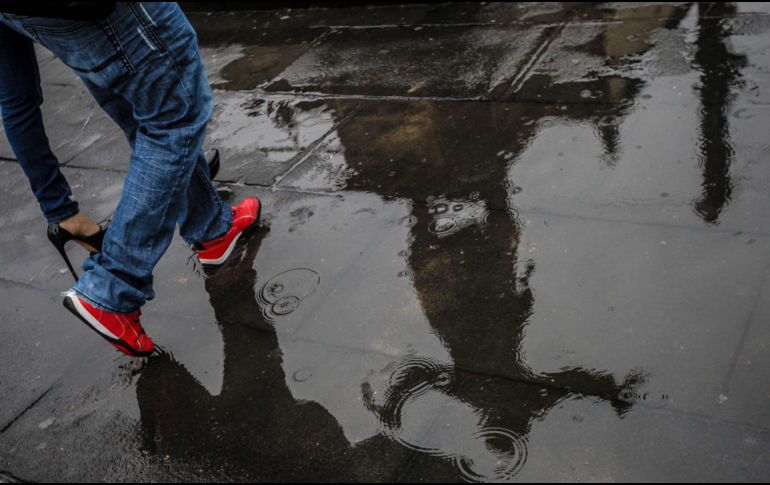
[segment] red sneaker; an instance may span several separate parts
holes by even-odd
[[[224,235],[210,241],[202,243],[197,245],[197,252],[200,262],[207,265],[220,265],[228,258],[242,234],[256,222],[258,221],[261,213],[261,203],[255,196],[244,200],[239,205],[232,208],[233,214],[233,224],[228,232]]]
[[[154,345],[152,341],[145,333],[139,320],[140,314],[139,310],[129,314],[112,313],[98,309],[79,297],[74,291],[70,291],[65,294],[63,305],[70,311],[120,351],[130,356],[139,357],[149,356],[154,351]]]

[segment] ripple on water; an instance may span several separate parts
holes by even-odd
[[[301,305],[302,301],[314,293],[320,284],[320,275],[317,271],[307,268],[295,268],[281,273],[271,278],[261,286],[257,293],[257,298],[262,310],[263,315],[267,321],[273,322],[278,318],[291,314]]]
[[[428,200],[428,213],[434,219],[429,223],[428,231],[440,238],[446,237],[456,233],[467,227],[486,223],[489,213],[484,202],[473,198],[477,195],[473,194],[471,198],[464,200],[451,200],[442,198],[432,197]]]
[[[527,461],[527,443],[526,438],[503,428],[493,427],[479,429],[474,435],[474,438],[482,442],[487,452],[471,457],[457,455],[456,463],[464,478],[472,482],[490,482],[511,481],[521,470]]]
[[[625,403],[633,405],[636,404],[642,404],[654,407],[662,407],[666,405],[670,399],[668,394],[662,393],[644,392],[637,390],[625,388],[618,393],[618,400]]]
[[[410,215],[403,218],[399,221],[399,225],[406,227],[413,227],[418,221],[416,217]]]
[[[382,372],[388,375],[388,382],[386,388],[382,394],[384,400],[377,406],[378,410],[377,414],[382,430],[390,437],[408,448],[423,451],[427,450],[402,438],[402,416],[405,405],[434,389],[440,389],[451,385],[454,380],[454,369],[452,365],[448,365],[429,358],[412,356],[394,364],[389,364]]]
[[[460,452],[443,449],[440,444],[411,439],[409,431],[404,429],[403,414],[410,403],[431,392],[441,392],[448,395],[453,395],[452,388],[457,385],[457,376],[454,366],[427,357],[411,356],[401,361],[390,364],[381,371],[388,376],[387,388],[383,394],[385,400],[379,406],[375,406],[383,433],[406,448],[435,456],[441,456],[454,460],[464,479],[473,482],[510,481],[521,471],[527,459],[527,445],[526,438],[507,429],[499,427],[482,427],[469,436],[469,443],[454,443],[461,446]]]

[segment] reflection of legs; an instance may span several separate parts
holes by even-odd
[[[65,178],[59,169],[58,161],[51,150],[44,129],[40,106],[43,101],[38,68],[34,48],[31,41],[4,25],[0,23],[0,103],[5,131],[15,155],[26,175],[48,223],[58,223],[78,213],[78,204],[71,199],[71,190]]]

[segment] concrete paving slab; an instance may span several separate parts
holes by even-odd
[[[749,321],[743,330],[743,338],[740,345],[735,352],[733,365],[725,380],[720,398],[721,408],[719,414],[720,418],[735,421],[746,422],[767,429],[770,422],[770,414],[768,404],[770,393],[766,386],[756,384],[768,382],[768,354],[767,350],[770,340],[770,290],[767,277],[756,296]]]
[[[729,372],[757,297],[757,289],[764,279],[768,262],[767,244],[747,244],[745,238],[728,233],[713,233],[666,227],[527,215],[518,252],[534,268],[528,285],[535,296],[522,349],[529,366],[542,372],[556,372],[566,366],[600,370],[619,377],[637,374],[644,381],[629,399],[646,401],[652,405],[713,417],[719,411],[721,388]],[[595,242],[583,245],[587,237]]]
[[[271,10],[257,10],[255,11],[191,12],[186,14],[196,31],[199,43],[204,47],[211,47],[224,46],[235,44],[246,45],[266,45],[277,46],[308,45],[324,33],[315,29],[310,29],[309,23],[305,21],[303,14],[293,15],[291,11]]]
[[[322,92],[340,94],[407,96],[449,96],[472,97],[484,96],[501,83],[514,78],[536,48],[543,31],[536,27],[515,27],[483,29],[472,27],[423,27],[417,26],[367,30],[349,30],[332,33],[289,66],[267,89],[273,91]],[[385,72],[392,74],[384,77]]]
[[[474,192],[492,208],[514,207],[518,210],[702,228],[711,226],[726,230],[768,234],[764,208],[769,202],[762,187],[769,176],[760,160],[767,144],[759,123],[770,111],[741,97],[728,108],[732,114],[722,113],[720,108],[700,110],[692,92],[680,97],[664,83],[654,83],[639,90],[634,105],[543,105],[531,103],[487,103],[366,101],[358,112],[328,137],[338,149],[327,151],[322,144],[280,182],[282,187],[334,192],[350,189],[409,197],[424,203],[430,197],[466,198]],[[664,90],[669,94],[652,96]]]
[[[431,438],[444,454],[444,462],[451,461],[457,464],[454,470],[445,466],[436,466],[429,453],[420,454],[411,463],[402,480],[409,482],[488,480],[504,481],[512,479],[511,471],[517,471],[515,480],[580,481],[623,481],[635,478],[648,481],[658,481],[675,477],[681,480],[723,481],[738,480],[762,480],[766,474],[767,452],[762,446],[768,438],[766,429],[738,426],[729,423],[635,407],[622,417],[608,404],[573,396],[563,400],[546,415],[533,414],[526,425],[508,431],[493,427],[490,423],[504,416],[498,414],[462,415],[468,404],[457,400],[437,422],[436,430]],[[457,444],[464,444],[460,451]]]

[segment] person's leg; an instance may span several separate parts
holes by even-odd
[[[230,207],[221,199],[211,181],[208,163],[203,152],[199,150],[197,157],[197,162],[186,193],[184,198],[184,202],[179,219],[180,235],[187,243],[192,244],[205,242],[222,235],[228,230],[231,223]],[[225,215],[222,217],[211,217],[213,207],[215,208],[214,212]]]
[[[226,233],[232,224],[230,210],[220,201],[213,190],[196,202],[193,211],[186,199],[199,161],[206,125],[211,113],[211,92],[198,52],[196,34],[176,4],[119,4],[114,13],[105,20],[94,23],[82,23],[41,18],[25,19],[23,27],[84,79],[104,90],[112,92],[128,103],[137,126],[130,166],[121,199],[103,243],[102,252],[88,259],[85,264],[86,272],[74,288],[77,293],[98,308],[115,313],[132,313],[155,295],[152,289],[152,270],[169,245],[177,222],[195,219],[198,230],[186,232],[205,241]]]
[[[208,163],[203,152],[200,150],[196,158],[197,162],[185,198],[184,206],[178,222],[180,227],[180,234],[184,240],[191,244],[208,240],[210,235],[217,232],[220,221],[210,217],[210,208],[212,204],[218,207],[221,212],[228,210],[211,183]],[[100,87],[87,80],[83,80],[86,86],[100,105],[122,129],[131,147],[133,148],[138,125],[133,116],[131,104],[120,96],[109,90]],[[211,203],[201,203],[207,200]]]
[[[87,299],[106,310],[121,313],[132,312],[154,297],[152,270],[170,243],[176,224],[182,221],[186,236],[204,242],[225,233],[231,225],[230,211],[221,201],[210,183],[200,174],[206,169],[201,150],[206,125],[211,113],[211,96],[206,75],[198,53],[195,34],[178,6],[166,4],[120,5],[109,21],[135,72],[118,86],[111,86],[98,79],[94,83],[114,91],[131,105],[137,126],[130,167],[121,200],[105,239],[102,253],[90,258],[85,265],[87,272],[74,289]]]
[[[134,118],[132,104],[110,89],[103,88],[95,84],[86,78],[82,78],[83,83],[100,106],[122,130],[131,148],[133,149],[136,133],[138,128],[138,124]]]
[[[72,217],[78,213],[78,204],[71,197],[71,189],[59,168],[59,162],[51,150],[44,128],[40,107],[43,101],[37,61],[32,41],[0,22],[0,108],[5,132],[16,158],[28,179],[32,190],[40,205],[42,211],[49,224],[59,223]]]

